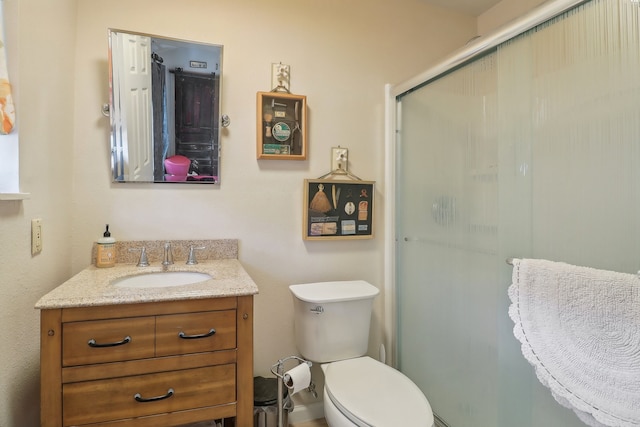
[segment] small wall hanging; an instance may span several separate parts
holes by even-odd
[[[307,155],[307,113],[306,96],[279,92],[257,92],[257,159],[295,160],[305,160]]]
[[[303,231],[303,239],[308,240],[369,239],[373,237],[373,218],[374,186],[375,182],[356,179],[352,181],[327,179],[305,179],[304,184]]]
[[[0,134],[8,134],[12,131],[15,121],[15,112],[11,92],[11,87],[9,80],[4,35],[4,23],[3,2],[0,0]]]

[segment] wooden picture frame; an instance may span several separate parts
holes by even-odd
[[[307,156],[307,109],[306,96],[279,92],[257,92],[257,159],[292,160],[305,160]]]
[[[373,238],[373,222],[375,182],[358,180],[351,181],[327,179],[308,179],[304,181],[303,240],[324,240],[369,239]]]

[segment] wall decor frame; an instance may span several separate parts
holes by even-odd
[[[307,109],[306,96],[279,92],[257,92],[257,159],[292,160],[305,160],[307,155]]]
[[[310,240],[373,239],[373,215],[375,182],[358,180],[351,181],[327,179],[305,179],[304,184],[303,230],[303,240]]]

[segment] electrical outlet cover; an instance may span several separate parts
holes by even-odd
[[[348,171],[348,148],[338,147],[332,147],[331,164],[332,168],[330,169],[333,171],[340,169],[344,171]]]

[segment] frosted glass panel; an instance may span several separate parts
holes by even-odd
[[[399,98],[397,154],[397,216],[398,366],[422,388],[437,414],[451,427],[576,427],[585,425],[569,410],[561,407],[537,380],[532,368],[524,359],[512,332],[513,325],[507,314],[511,267],[504,262],[507,257],[537,257],[626,272],[636,272],[640,267],[640,172],[640,60],[639,3],[626,0],[593,0],[500,46],[491,52]]]
[[[398,234],[402,239],[397,253],[399,305],[399,368],[420,384],[434,408],[452,425],[465,425],[465,418],[492,420],[496,418],[497,388],[493,386],[498,375],[496,328],[498,314],[495,287],[498,280],[497,258],[498,244],[498,150],[496,128],[496,57],[493,53],[403,98],[402,103],[402,148],[399,153],[401,175],[399,179]]]
[[[542,26],[531,34],[523,36],[500,47],[498,57],[500,68],[499,92],[501,140],[505,146],[518,146],[521,142],[517,135],[523,135],[530,155],[527,166],[531,175],[531,255],[598,267],[636,272],[639,252],[637,241],[628,234],[637,227],[637,155],[640,126],[639,43],[638,24],[639,4],[628,1],[597,1],[569,13],[561,20]],[[522,159],[518,167],[524,167]]]

